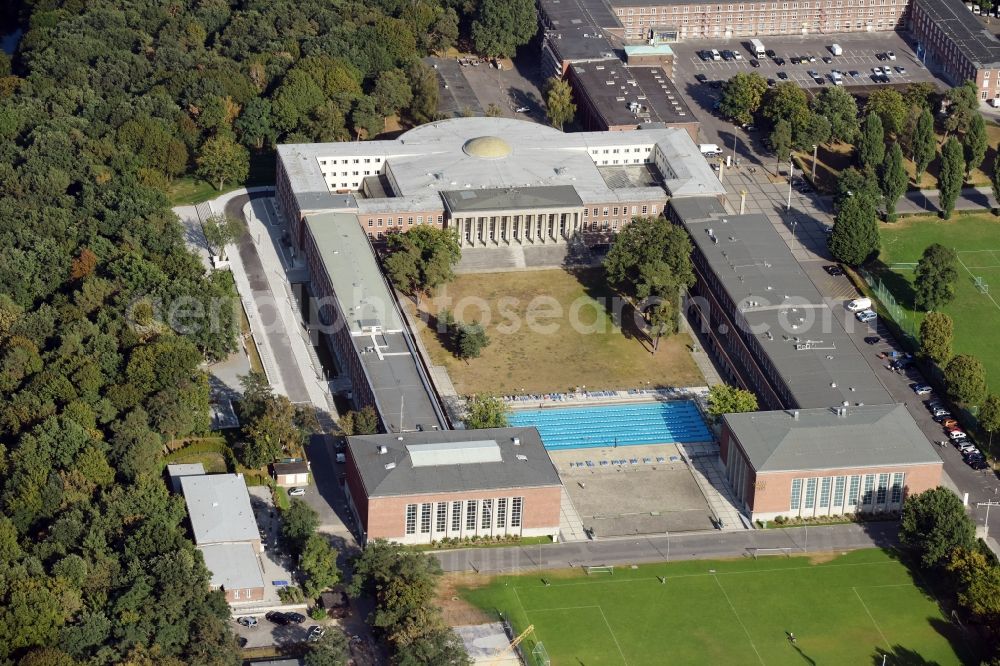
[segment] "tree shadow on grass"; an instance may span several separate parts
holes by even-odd
[[[876,649],[872,656],[871,660],[872,666],[907,666],[938,666],[939,662],[926,659],[921,655],[915,651],[900,645],[894,645],[888,652],[881,649]]]
[[[582,286],[586,295],[596,301],[602,308],[615,327],[619,329],[624,337],[628,340],[636,340],[643,345],[645,350],[651,352],[653,342],[651,338],[643,328],[643,318],[629,301],[606,282],[606,274],[603,268],[566,268],[567,272],[571,274]]]
[[[911,283],[899,273],[894,271],[879,258],[869,264],[869,270],[881,280],[893,295],[898,303],[907,309],[914,310],[915,292]]]

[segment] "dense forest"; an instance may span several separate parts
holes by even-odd
[[[173,179],[196,171],[214,179],[240,180],[252,155],[282,141],[365,138],[383,130],[383,116],[401,113],[412,123],[434,116],[437,80],[418,58],[469,33],[486,5],[495,23],[497,1],[431,0],[26,0],[11,6],[25,32],[14,55],[0,58],[0,397],[0,664],[229,664],[238,658],[223,597],[209,591],[207,570],[187,536],[183,501],[168,494],[162,479],[163,432],[179,438],[207,430],[209,390],[203,363],[226,356],[235,345],[236,305],[232,284],[226,273],[207,274],[185,246],[182,230],[163,193]]]

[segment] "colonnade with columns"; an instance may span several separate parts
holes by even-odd
[[[527,213],[514,214],[510,211],[500,211],[465,213],[456,213],[449,221],[449,225],[458,231],[461,247],[475,247],[565,243],[581,230],[582,226],[581,220],[582,208],[569,208]]]

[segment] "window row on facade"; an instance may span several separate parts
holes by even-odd
[[[791,481],[789,509],[792,515],[808,516],[816,514],[820,515],[854,511],[876,511],[897,508],[903,501],[904,473],[874,473],[861,475],[796,478]]]
[[[421,225],[425,224],[425,216],[421,215],[414,216],[410,215],[405,217],[402,216],[382,218],[368,218],[367,223],[368,228],[386,226],[390,227],[397,226],[401,227],[404,226]],[[426,224],[434,224],[434,215],[426,215]],[[437,215],[437,224],[443,224],[443,215]]]
[[[895,6],[899,5],[901,9],[905,9],[906,0],[803,0],[799,2],[770,2],[731,4],[702,4],[617,8],[615,13],[619,16],[654,14],[703,13],[708,12],[715,13],[727,11],[758,11],[798,9],[825,9],[861,7]]]
[[[501,497],[477,500],[460,500],[440,502],[431,502],[406,505],[404,533],[408,536],[419,534],[424,535],[432,535],[437,538],[516,533],[520,532],[524,507],[524,497]]]

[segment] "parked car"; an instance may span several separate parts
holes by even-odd
[[[295,612],[288,612],[284,614],[288,621],[296,624],[300,624],[306,620],[306,616],[302,614]]]
[[[765,52],[766,56],[773,59],[776,58],[776,52],[772,49],[767,49]]]
[[[824,56],[822,59],[824,63],[829,64],[833,62],[832,58],[828,56]]]
[[[243,626],[250,628],[256,628],[258,624],[257,618],[253,616],[242,616],[237,619],[237,623]]]
[[[722,52],[722,56],[723,60],[727,61],[734,60],[734,54],[732,51],[728,50],[723,50]]]
[[[304,496],[305,492],[305,488],[301,487],[292,488],[288,491],[288,495],[294,497]]]
[[[856,70],[850,70],[848,73],[851,77],[855,78],[859,78],[860,76],[860,72]]]
[[[895,61],[896,59],[896,54],[892,51],[887,51],[886,54],[887,59],[891,61]]]
[[[528,106],[522,106],[515,109],[516,114],[517,113],[526,113],[530,110]]]
[[[312,625],[308,631],[308,641],[313,642],[319,641],[325,633],[325,629],[317,625]]]
[[[759,68],[761,65],[758,59],[754,58],[749,61],[751,67],[755,68]]]
[[[872,306],[872,302],[870,298],[860,298],[849,301],[846,305],[846,309],[851,312],[857,312],[866,310],[870,310]]]
[[[816,57],[812,55],[808,55],[807,58],[810,63],[815,63],[816,61]]]
[[[950,431],[948,434],[949,439],[953,441],[963,439],[967,439],[967,433],[960,431]]]
[[[695,76],[696,82],[697,80],[700,84],[704,84],[707,83],[708,79],[706,75],[702,73],[700,73]]]
[[[924,384],[914,384],[912,387],[913,391],[918,395],[923,396],[931,394],[933,390],[931,386]]]
[[[866,323],[874,320],[877,318],[877,314],[871,309],[858,312],[855,315],[858,321],[862,323]]]
[[[838,265],[825,265],[823,268],[829,275],[834,276],[841,276],[845,274],[842,268]]]
[[[878,344],[881,340],[881,338],[877,336],[869,336],[864,338],[864,342],[867,344],[872,345]]]
[[[975,470],[984,470],[988,468],[988,464],[986,463],[985,459],[981,458],[975,458],[968,462],[970,467]]]
[[[945,418],[941,423],[942,426],[946,428],[956,427],[959,425],[957,420],[953,418]]]
[[[940,422],[952,416],[951,412],[944,408],[935,408],[932,412],[932,416]]]
[[[895,66],[895,68],[896,72],[902,75],[905,75],[906,71],[905,67],[901,66]]]
[[[788,76],[786,72],[782,71],[778,71],[776,75],[777,75],[778,79],[783,80],[787,80]]]
[[[285,615],[287,614],[277,611],[270,611],[265,615],[265,619],[274,624],[282,626],[290,624],[291,620]]]
[[[780,66],[784,66],[786,63],[785,59],[781,57],[776,57],[778,58],[774,58],[774,61],[775,65]]]

